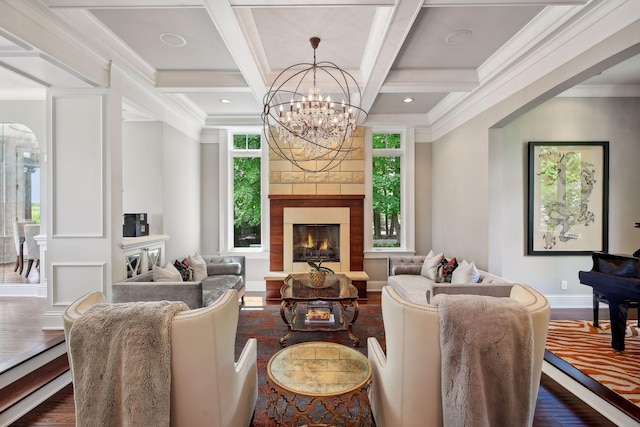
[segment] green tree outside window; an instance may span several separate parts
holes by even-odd
[[[233,164],[234,174],[233,178],[234,222],[234,247],[261,247],[261,156],[256,157],[233,157]],[[233,136],[233,150],[259,150],[261,146],[260,135],[238,135]]]
[[[373,247],[400,247],[401,208],[401,156],[377,155],[376,150],[392,150],[401,148],[401,134],[373,134],[373,168],[372,172],[373,190]]]

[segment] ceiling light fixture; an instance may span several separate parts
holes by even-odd
[[[220,99],[219,102],[223,104],[227,104],[231,103],[231,100],[223,98],[224,99]]]
[[[403,103],[410,103],[414,101],[414,98],[410,97],[407,97],[402,100]]]
[[[358,126],[366,120],[367,114],[360,106],[362,96],[360,88],[354,78],[335,64],[327,61],[316,62],[316,51],[321,39],[313,36],[310,40],[313,51],[313,63],[297,63],[283,70],[276,78],[264,98],[264,105],[262,116],[264,131],[270,148],[280,157],[287,160],[305,172],[319,172],[334,169],[352,152],[360,148],[354,143],[353,136]],[[318,76],[326,86],[326,94],[316,85]],[[312,85],[308,89],[308,93],[303,93],[303,88],[311,83],[312,77]]]
[[[165,44],[172,47],[184,47],[187,43],[186,39],[179,35],[174,33],[161,33],[160,36],[160,40]]]
[[[473,38],[473,33],[468,30],[458,30],[453,32],[452,32],[445,37],[445,42],[450,45],[456,45],[465,43],[469,41]]]

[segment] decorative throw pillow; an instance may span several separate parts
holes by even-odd
[[[422,270],[422,265],[416,264],[400,264],[398,265],[394,265],[391,270],[391,275],[401,275],[405,274],[412,275],[420,275]]]
[[[183,281],[180,273],[171,263],[167,263],[164,268],[159,266],[153,266],[152,273],[153,271],[153,282],[179,282]]]
[[[188,281],[192,280],[193,275],[193,271],[189,266],[185,265],[182,261],[178,260],[177,259],[174,263],[174,267],[180,272],[183,281]]]
[[[206,263],[202,257],[196,252],[193,256],[188,256],[190,266],[193,270],[193,280],[199,282],[207,278],[207,268]]]
[[[474,262],[469,263],[464,259],[463,262],[453,271],[451,281],[452,284],[473,283],[479,283],[481,279],[480,274],[476,267]]]
[[[439,267],[439,272],[438,277],[440,283],[446,282],[447,283],[451,283],[452,279],[452,275],[458,266],[458,264],[455,257],[447,260],[444,256]]]
[[[433,255],[433,251],[430,252],[425,259],[422,267],[421,274],[422,275],[434,281],[437,281],[438,267],[440,263],[443,258],[443,253],[438,253],[440,254]],[[431,258],[429,255],[432,255]]]

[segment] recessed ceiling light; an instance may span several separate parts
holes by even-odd
[[[220,99],[219,102],[223,104],[227,104],[231,103],[231,100],[227,99]]]
[[[182,47],[186,45],[187,41],[181,36],[177,34],[173,33],[164,33],[160,35],[160,40],[167,45],[173,47]]]
[[[445,37],[445,42],[450,45],[454,45],[461,44],[465,43],[471,40],[473,36],[472,32],[468,30],[460,30],[452,32]]]
[[[402,99],[402,102],[406,103],[410,103],[414,101],[414,98],[409,97]]]

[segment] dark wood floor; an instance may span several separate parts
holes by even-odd
[[[606,427],[615,425],[565,389],[548,376],[543,373],[535,413],[534,426],[538,427],[581,426],[599,426]],[[11,426],[75,426],[73,394],[73,389],[70,384],[16,422]],[[5,313],[20,311],[15,307],[27,304],[33,312],[29,323],[37,323],[38,310],[33,306],[40,306],[41,312],[46,305],[46,301],[33,299],[26,301],[7,301],[7,298],[0,298],[0,312]],[[4,346],[19,335],[12,327],[1,325],[12,316],[0,316],[0,333],[2,337],[0,351],[4,351]],[[556,319],[574,319],[579,317],[590,318],[590,310],[583,310],[579,312],[572,310],[553,310],[552,317]],[[264,294],[248,294],[247,305],[264,305]],[[380,298],[378,293],[369,293],[369,304],[380,304]],[[19,297],[12,300],[21,300]],[[607,313],[603,313],[604,319]]]

